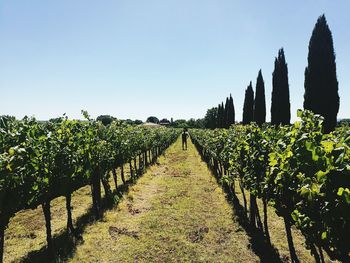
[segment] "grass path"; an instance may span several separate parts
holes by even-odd
[[[259,262],[259,258],[249,249],[249,243],[247,235],[235,220],[232,209],[226,200],[223,191],[200,158],[199,154],[190,142],[188,151],[182,151],[180,140],[170,147],[157,163],[148,170],[129,191],[115,208],[106,212],[102,221],[87,226],[83,235],[84,242],[76,247],[76,251],[68,261],[75,262]]]

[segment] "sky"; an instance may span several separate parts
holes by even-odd
[[[270,111],[273,67],[279,48],[283,47],[288,65],[292,120],[296,120],[296,110],[303,107],[304,81],[304,70],[307,65],[308,43],[317,18],[324,13],[333,35],[339,84],[340,106],[338,118],[350,117],[350,29],[350,0],[316,0],[290,1],[273,0],[259,1],[217,0],[105,0],[98,1],[81,0],[0,0],[0,114],[14,115],[18,118],[28,115],[43,120],[60,116],[65,113],[71,118],[82,118],[81,109],[87,110],[92,117],[107,114],[123,119],[127,118],[144,120],[149,116],[179,119],[202,118],[208,109],[220,103],[231,93],[234,100],[237,121],[241,121],[245,89],[251,80],[255,86],[258,70],[262,69],[265,85],[267,120],[270,121]]]

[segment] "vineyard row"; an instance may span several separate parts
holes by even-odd
[[[299,262],[294,248],[291,227],[296,226],[305,237],[307,246],[317,262],[324,262],[323,251],[327,252],[331,259],[336,259],[346,262],[350,262],[350,244],[349,240],[350,232],[350,131],[349,127],[339,127],[334,132],[327,134],[322,133],[323,118],[308,111],[298,111],[298,116],[302,119],[292,125],[278,127],[266,125],[260,127],[255,124],[243,125],[235,125],[228,129],[202,130],[190,130],[191,138],[202,156],[227,189],[234,195],[236,184],[242,193],[246,218],[255,229],[260,229],[264,234],[267,242],[271,242],[267,222],[267,205],[273,206],[278,216],[283,217],[292,262]],[[257,198],[261,199],[263,204],[263,220],[260,217]],[[248,205],[246,196],[247,191],[251,197]]]
[[[128,125],[115,121],[106,127],[100,122],[92,120],[85,114],[87,121],[70,120],[64,117],[58,120],[50,122],[39,122],[32,118],[25,118],[20,121],[5,117],[0,118],[0,262],[2,262],[4,241],[4,231],[8,224],[11,217],[17,212],[24,209],[34,209],[41,204],[44,214],[46,225],[48,252],[50,258],[54,256],[51,232],[51,223],[50,202],[61,195],[66,198],[67,220],[67,230],[74,235],[74,229],[72,221],[71,200],[72,193],[78,189],[87,185],[91,185],[94,217],[98,219],[102,216],[101,203],[101,182],[104,188],[107,198],[113,198],[109,181],[111,175],[117,189],[117,181],[116,168],[120,167],[122,180],[125,184],[124,171],[124,165],[129,163],[133,181],[138,176],[142,174],[146,166],[153,162],[179,136],[179,131],[175,129],[159,128],[146,128]]]

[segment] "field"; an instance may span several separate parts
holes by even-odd
[[[329,262],[337,260],[347,263],[349,256],[348,231],[350,202],[348,180],[350,153],[350,137],[347,126],[338,127],[333,133],[322,133],[322,118],[307,111],[299,113],[300,121],[288,126],[233,125],[228,129],[191,129],[188,150],[183,150],[179,129],[161,127],[153,129],[116,122],[106,125],[90,119],[84,122],[65,119],[54,122],[39,123],[34,119],[13,120],[2,119],[1,155],[0,220],[0,252],[5,262],[240,262]]]
[[[55,199],[52,204],[52,222],[55,248],[59,251],[59,261],[76,262],[266,262],[289,262],[289,253],[282,220],[276,216],[272,208],[269,211],[271,237],[274,249],[268,249],[257,235],[253,233],[242,220],[236,210],[237,209],[224,192],[200,157],[193,144],[189,144],[189,148],[186,152],[181,149],[181,141],[177,140],[141,178],[124,193],[119,201],[113,207],[107,208],[101,220],[92,222],[90,188],[85,187],[75,192],[72,197],[74,222],[82,236],[77,240],[69,238],[65,229],[65,202],[62,197]],[[41,209],[20,211],[10,222],[6,233],[4,262],[44,262],[46,255],[45,226]],[[297,230],[293,229],[297,254],[302,262],[315,262],[305,247],[302,236]],[[241,199],[239,191],[236,195]]]
[[[0,47],[3,74],[0,84],[3,88],[0,110],[0,262],[56,263],[67,262],[179,262],[350,263],[350,107],[345,102],[350,95],[343,87],[349,86],[348,72],[350,57],[346,49],[350,40],[350,30],[345,30],[349,17],[350,1],[319,1],[315,4],[279,3],[260,1],[139,1],[106,1],[102,4],[94,1],[32,1],[28,4],[14,0],[1,4],[0,31],[3,36]]]

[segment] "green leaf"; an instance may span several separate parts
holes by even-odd
[[[270,166],[274,166],[278,163],[276,158],[276,154],[274,153],[270,153],[269,156],[269,162],[270,160],[269,164]]]
[[[289,158],[293,156],[293,152],[289,150],[286,154],[287,158]]]
[[[305,144],[306,149],[310,151],[315,147],[312,147],[312,143],[310,141],[306,141]]]
[[[300,127],[301,123],[300,121],[296,121],[294,124],[294,127],[298,129]]]
[[[309,186],[303,186],[300,190],[300,192],[301,196],[305,196],[309,194],[310,192]]]
[[[332,151],[334,148],[334,143],[331,141],[322,141],[321,143],[326,153],[328,153],[332,152]]]
[[[15,154],[15,150],[12,148],[11,147],[8,151],[11,156],[13,156]]]
[[[329,170],[324,171],[320,170],[316,173],[316,177],[318,181],[320,181],[324,179],[325,179],[325,177],[329,172]]]
[[[343,162],[344,156],[344,152],[342,152],[338,157],[335,162],[337,164],[339,164]]]
[[[312,160],[316,162],[319,160],[319,157],[316,152],[316,149],[313,149],[312,152]]]
[[[345,190],[346,191],[344,195],[345,196],[345,200],[350,206],[350,191],[347,187]]]
[[[10,164],[7,164],[6,167],[6,169],[10,171],[11,173],[12,169],[12,168]]]
[[[297,112],[297,117],[301,118],[302,116],[303,111],[300,109],[298,109]]]
[[[327,239],[327,233],[325,230],[323,233],[322,231],[321,238],[323,240]]]
[[[338,190],[337,194],[338,196],[342,196],[343,192],[344,192],[344,188],[342,187],[341,186]]]

